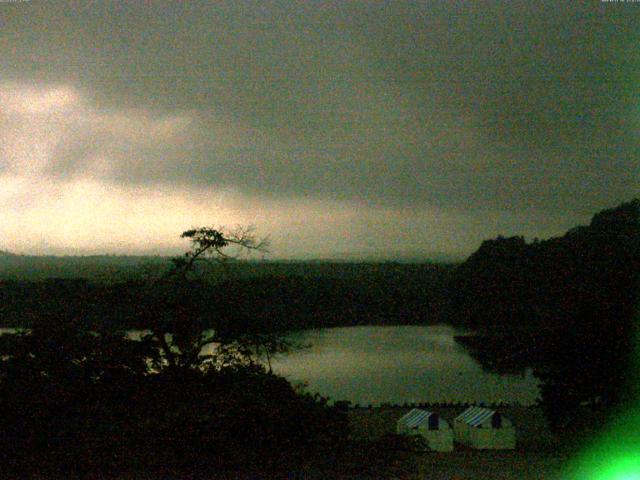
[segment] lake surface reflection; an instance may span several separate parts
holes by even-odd
[[[308,348],[272,359],[273,372],[283,375],[293,383],[306,383],[308,392],[317,392],[334,400],[346,400],[363,405],[385,403],[470,402],[502,402],[529,405],[535,403],[539,395],[539,383],[529,370],[523,375],[499,375],[485,372],[454,339],[454,335],[461,333],[449,326],[361,326],[312,330],[308,330],[289,335],[289,339],[296,343],[311,345]],[[144,331],[129,331],[129,337],[138,340]],[[0,328],[0,334],[16,332],[11,328]]]
[[[311,344],[310,348],[277,358],[273,363],[273,370],[294,382],[307,382],[309,392],[316,392],[335,400],[345,399],[363,405],[385,403],[460,401],[477,402],[500,402],[533,404],[539,396],[538,381],[529,370],[523,375],[498,375],[485,372],[453,338],[458,332],[448,326],[364,326],[302,331],[289,337],[295,342]]]

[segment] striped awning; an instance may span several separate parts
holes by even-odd
[[[456,420],[462,421],[474,427],[481,425],[485,421],[490,418],[495,414],[495,411],[486,408],[480,407],[470,407],[454,419]]]
[[[418,409],[413,409],[402,417],[398,421],[404,424],[411,428],[416,427],[425,422],[427,422],[432,413],[424,410]]]

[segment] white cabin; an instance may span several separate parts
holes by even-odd
[[[397,434],[420,435],[425,441],[429,450],[444,452],[449,452],[453,450],[453,432],[447,421],[440,417],[438,414],[419,409],[413,409],[397,421]]]
[[[499,413],[483,407],[470,407],[454,419],[454,433],[455,441],[467,446],[478,449],[514,449],[516,442],[516,434],[515,429],[511,421],[503,416]]]

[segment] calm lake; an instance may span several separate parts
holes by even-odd
[[[272,362],[274,372],[282,375],[294,383],[306,383],[308,392],[317,392],[334,400],[346,400],[363,405],[385,403],[470,402],[501,402],[529,405],[535,403],[539,395],[538,381],[529,370],[523,375],[499,375],[485,372],[454,339],[454,335],[461,333],[449,326],[362,326],[301,331],[288,337],[295,343],[311,345],[304,349],[276,357]],[[15,330],[0,328],[0,334]],[[139,332],[130,332],[131,337],[139,336]]]
[[[525,375],[500,375],[484,372],[479,364],[468,355],[462,346],[455,342],[454,335],[461,333],[448,326],[363,326],[303,331],[290,337],[294,341],[305,344],[312,344],[310,348],[277,358],[273,362],[273,370],[294,382],[307,382],[309,392],[316,392],[335,400],[346,400],[363,405],[385,403],[457,401],[519,403],[525,405],[533,404],[539,396],[538,381],[529,370]]]

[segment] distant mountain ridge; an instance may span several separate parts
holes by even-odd
[[[3,251],[0,255],[0,279],[27,280],[42,280],[48,278],[75,278],[98,279],[102,280],[110,276],[130,275],[140,268],[146,265],[152,265],[156,267],[169,266],[170,262],[169,257],[96,255],[84,256],[52,256],[18,255]]]

